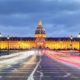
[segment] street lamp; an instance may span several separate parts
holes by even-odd
[[[70,46],[71,48],[72,51],[72,44],[73,36],[72,35],[70,36],[71,42]]]
[[[1,52],[1,38],[2,36],[0,32],[0,34],[0,54]]]
[[[8,55],[9,53],[9,40],[10,38],[8,34],[7,38],[8,42]]]
[[[80,51],[80,33],[78,34],[79,42],[79,53]]]

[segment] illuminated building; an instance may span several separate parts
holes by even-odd
[[[43,28],[42,23],[43,22],[39,21],[37,28],[35,32],[35,33],[34,37],[10,37],[9,39],[6,37],[0,37],[0,49],[9,49],[7,48],[12,49],[24,49],[39,48],[48,48],[56,50],[65,49],[63,50],[73,49],[80,50],[80,38],[76,37],[73,37],[72,39],[69,37],[46,37],[46,34],[44,29]]]
[[[42,26],[42,22],[40,21],[39,20],[38,26],[35,32],[35,36],[34,34],[35,38],[35,47],[38,48],[45,48],[46,45],[46,41],[45,40],[46,36],[45,31]]]

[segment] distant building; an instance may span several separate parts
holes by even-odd
[[[46,33],[44,29],[43,28],[42,23],[43,22],[39,21],[37,28],[35,32],[35,33],[34,37],[8,37],[10,36],[6,37],[0,37],[0,49],[24,49],[39,48],[48,48],[56,50],[58,50],[62,49],[67,50],[71,49],[80,50],[80,38],[78,37],[71,38],[73,37],[69,38],[70,37],[46,37]]]

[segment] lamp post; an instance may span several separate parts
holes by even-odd
[[[73,36],[72,35],[70,36],[71,42],[70,46],[71,48],[72,51],[72,44]]]
[[[9,53],[9,40],[10,38],[8,34],[7,38],[8,42],[8,55]]]
[[[79,54],[80,52],[80,33],[78,34],[79,44]]]
[[[0,54],[1,52],[1,38],[2,36],[0,32],[0,34]]]

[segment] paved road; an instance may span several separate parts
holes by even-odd
[[[33,76],[34,78],[34,80],[80,80],[80,70],[76,68],[66,65],[62,63],[58,62],[54,59],[49,58],[46,54],[42,55],[41,56],[41,57],[34,55],[28,58],[25,58],[18,63],[10,66],[2,69],[0,69],[0,80],[26,80],[28,79],[30,75],[33,71],[39,61],[40,61],[40,63]],[[42,53],[42,51],[38,51],[38,54]]]
[[[34,80],[80,80],[80,70],[78,69],[73,68],[75,67],[71,67],[67,65],[61,63],[51,59],[45,55],[44,54],[41,58],[41,62],[39,66],[34,75]]]
[[[38,61],[37,57],[35,56],[31,56],[33,57],[30,57],[22,61],[17,64],[11,66],[11,67],[4,69],[0,71],[0,80],[27,80],[27,79],[35,67]]]

